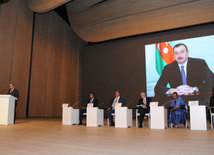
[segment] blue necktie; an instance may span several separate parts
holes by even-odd
[[[182,85],[186,85],[187,84],[186,79],[185,71],[184,70],[184,66],[182,64],[181,69],[181,73],[182,81]]]

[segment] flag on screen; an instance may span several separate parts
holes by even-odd
[[[163,70],[165,66],[166,65],[172,63],[175,59],[174,57],[172,43],[170,42],[164,42],[160,43],[156,43],[156,49],[155,47],[156,53],[156,69],[159,75],[161,75]]]

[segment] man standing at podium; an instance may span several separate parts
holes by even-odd
[[[9,94],[17,98],[17,100],[15,100],[15,104],[14,113],[14,123],[15,125],[16,116],[17,102],[17,101],[19,97],[19,92],[16,88],[15,90],[15,85],[11,83],[10,85],[9,83],[9,87],[8,94]]]
[[[87,104],[92,103],[93,105],[93,107],[98,107],[99,101],[98,103],[98,99],[95,98],[95,93],[94,92],[90,92],[89,94],[89,98],[85,106],[82,107],[82,109],[80,109],[79,121],[80,121],[79,125],[83,125],[82,121],[83,117],[83,113],[86,113],[87,111],[86,112]]]
[[[115,91],[115,98],[112,99],[108,108],[107,109],[107,116],[111,124],[111,126],[115,126],[114,125],[112,114],[113,113],[115,112],[115,107],[117,103],[122,103],[122,105],[120,106],[125,107],[126,106],[126,102],[124,98],[120,97],[120,95],[119,91]]]

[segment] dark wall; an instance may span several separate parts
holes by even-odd
[[[115,89],[121,91],[121,96],[125,97],[127,101],[127,105],[130,107],[134,107],[139,97],[141,91],[146,91],[145,59],[145,45],[148,44],[159,42],[175,40],[208,35],[214,34],[214,23],[207,24],[195,26],[173,30],[162,32],[155,33],[139,36],[117,40],[94,44],[85,46],[82,52],[81,58],[82,66],[81,71],[82,81],[81,92],[81,96],[82,104],[87,99],[89,91],[94,91],[97,97],[100,101],[102,103],[101,107],[106,107],[109,102],[111,97],[113,97]],[[160,104],[162,104],[166,101],[162,100]]]

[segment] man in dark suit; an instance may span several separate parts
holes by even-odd
[[[124,98],[120,97],[120,95],[119,91],[115,91],[115,97],[111,99],[110,105],[108,106],[107,111],[107,116],[111,124],[111,126],[114,126],[113,118],[112,113],[116,112],[115,111],[115,108],[116,104],[121,103],[123,104],[120,106],[125,107],[126,106],[126,102]]]
[[[82,121],[83,117],[83,113],[84,113],[88,112],[86,110],[88,109],[86,109],[88,104],[91,103],[93,104],[93,107],[98,107],[99,103],[98,99],[95,98],[95,93],[94,92],[90,92],[89,94],[89,98],[87,102],[82,108],[81,110],[80,108],[79,118],[79,122],[80,120],[79,125],[83,125]]]
[[[150,105],[151,99],[147,97],[146,96],[145,92],[141,92],[141,96],[137,104],[138,109],[138,113],[140,113],[139,126],[137,127],[142,128],[143,118],[144,120],[145,114],[150,112]]]
[[[210,97],[210,101],[209,108],[210,110],[210,107],[214,108],[214,86],[212,89],[212,96]],[[211,109],[212,112],[214,112],[214,109]]]
[[[173,92],[177,92],[179,96],[180,95],[188,95],[196,93],[207,92],[213,87],[214,83],[214,75],[204,60],[200,59],[197,59],[188,57],[189,53],[187,46],[184,44],[180,43],[180,44],[175,45],[173,49],[174,53],[174,56],[176,60],[170,64],[166,65],[163,71],[161,76],[158,81],[155,87],[155,96],[159,95],[168,94],[172,94]],[[166,86],[170,84],[170,87]]]
[[[9,94],[17,98],[17,100],[15,100],[15,104],[14,113],[14,123],[15,125],[16,116],[17,102],[17,101],[19,97],[19,92],[16,88],[15,90],[15,85],[11,83],[10,85],[9,83],[9,87],[8,94]]]

